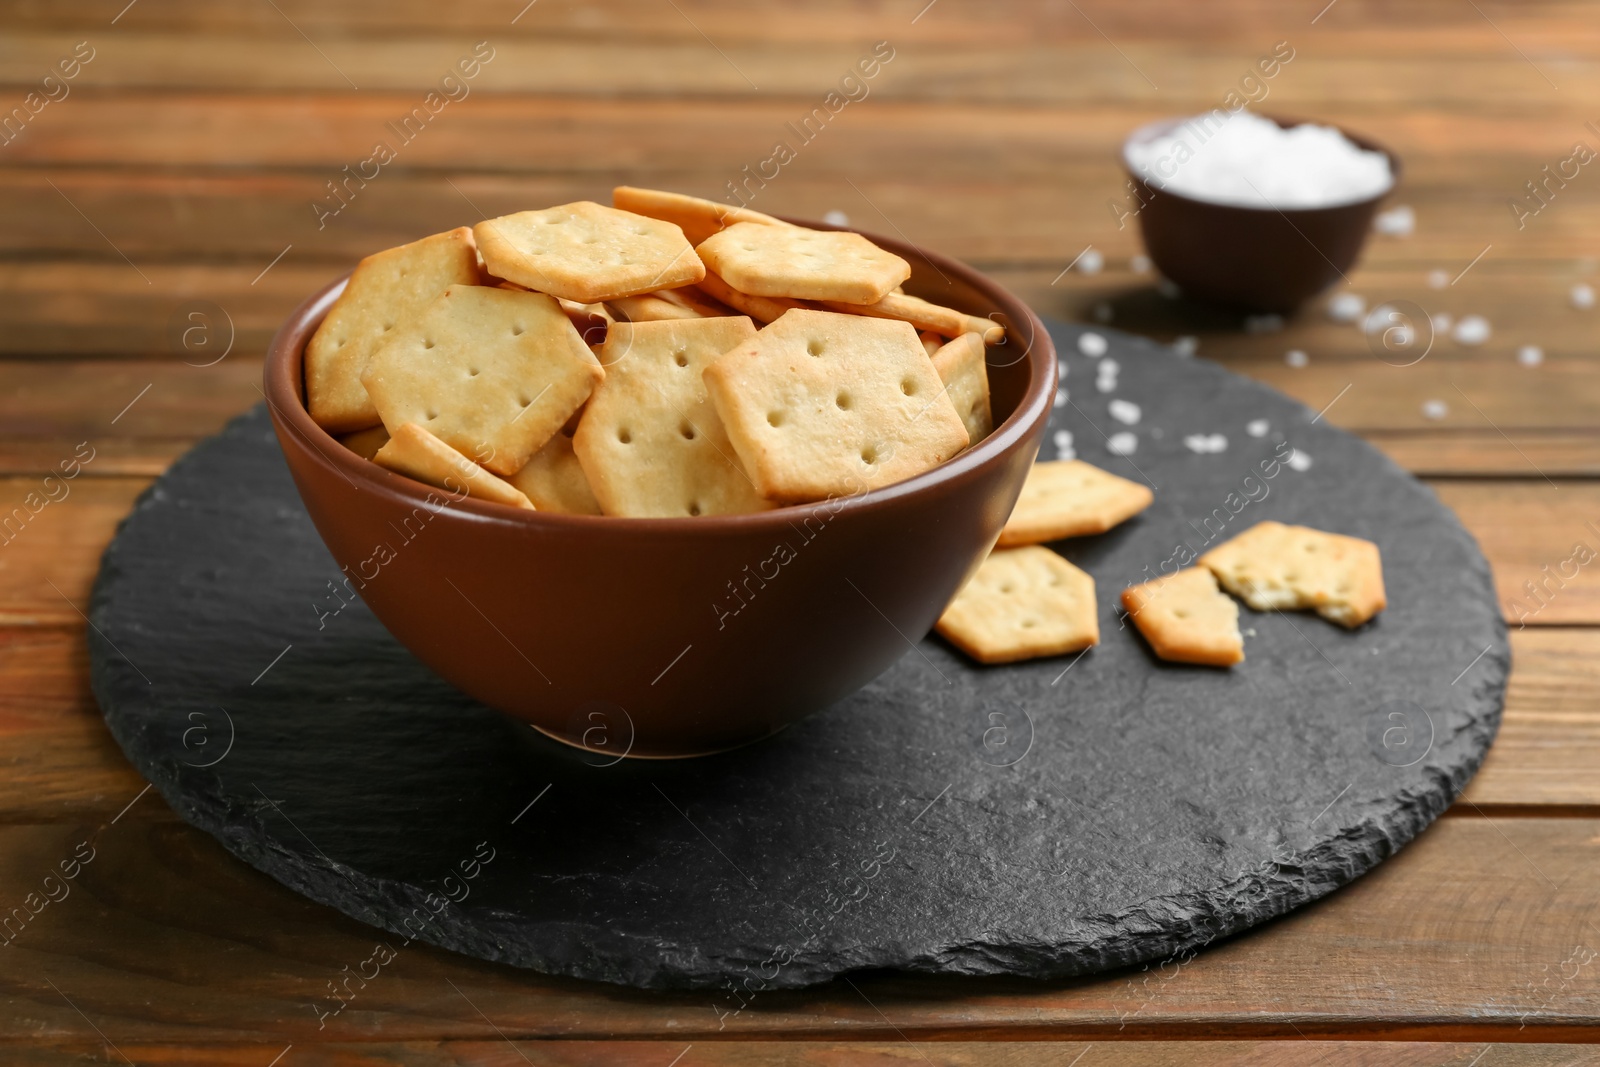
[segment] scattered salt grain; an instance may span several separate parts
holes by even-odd
[[[1104,263],[1103,254],[1090,246],[1081,254],[1077,261],[1078,270],[1085,274],[1097,274],[1103,269]]]
[[[1285,361],[1290,367],[1297,368],[1303,368],[1309,364],[1309,358],[1306,352],[1297,349],[1288,351],[1285,356]]]
[[[1070,460],[1077,457],[1073,445],[1073,436],[1070,431],[1058,430],[1053,435],[1053,443],[1055,447],[1058,460]]]
[[[1058,388],[1055,394],[1054,401],[1054,408],[1060,408],[1065,407],[1068,403],[1069,399],[1069,395],[1067,390],[1063,388]]]
[[[1491,330],[1489,322],[1481,316],[1475,315],[1466,315],[1455,325],[1453,336],[1458,343],[1470,346],[1475,346],[1483,343],[1488,340]]]
[[[1377,231],[1388,236],[1403,237],[1410,236],[1415,229],[1415,214],[1412,208],[1406,205],[1401,205],[1379,213],[1375,218],[1374,227]]]
[[[823,220],[827,223],[834,226],[849,226],[849,218],[844,212],[837,210],[830,210],[824,215]]]
[[[1058,379],[1064,379],[1068,376],[1069,366],[1065,360],[1058,360]]]
[[[1108,349],[1108,343],[1104,336],[1091,332],[1082,332],[1077,339],[1077,346],[1081,354],[1091,358],[1098,358],[1104,355]]]
[[[1449,275],[1445,270],[1436,269],[1428,273],[1428,283],[1431,288],[1438,289],[1443,289],[1448,286],[1450,279]]]
[[[1450,331],[1454,323],[1453,316],[1447,312],[1433,313],[1430,320],[1433,329],[1436,334],[1444,334]]]
[[[1130,271],[1136,273],[1147,273],[1152,267],[1152,261],[1148,256],[1141,254],[1136,254],[1130,258],[1129,265]]]
[[[1115,419],[1125,425],[1136,425],[1140,420],[1142,412],[1138,404],[1122,399],[1114,399],[1109,402],[1108,407],[1109,414]]]
[[[1186,447],[1197,454],[1211,454],[1220,453],[1226,450],[1228,443],[1226,437],[1220,434],[1196,434],[1186,436],[1183,440]]]
[[[1178,355],[1184,357],[1192,357],[1196,353],[1198,346],[1198,338],[1190,335],[1176,337],[1172,344]]]
[[[1421,411],[1424,417],[1431,420],[1439,420],[1445,418],[1449,412],[1448,404],[1442,400],[1434,399],[1429,399],[1422,404]]]
[[[1544,353],[1541,347],[1533,345],[1527,345],[1520,348],[1517,355],[1519,363],[1524,366],[1531,367],[1540,365],[1544,359]]]
[[[1137,450],[1138,438],[1133,432],[1123,431],[1112,435],[1108,440],[1108,450],[1114,455],[1130,455]]]
[[[1269,432],[1270,425],[1267,419],[1256,419],[1248,423],[1246,427],[1247,433],[1252,437],[1258,438],[1263,437]]]
[[[1097,369],[1097,376],[1103,378],[1115,378],[1120,370],[1120,365],[1115,358],[1106,358],[1096,365]]]
[[[1117,380],[1113,377],[1103,377],[1097,378],[1096,385],[1097,390],[1101,393],[1109,393],[1114,392],[1117,388]]]
[[[1312,465],[1311,457],[1302,451],[1295,449],[1291,453],[1286,462],[1294,470],[1298,472],[1303,472],[1309,469]]]
[[[1125,154],[1130,167],[1154,187],[1208,202],[1250,207],[1317,208],[1354,203],[1380,195],[1393,185],[1393,175],[1386,154],[1363,149],[1334,128],[1308,123],[1286,128],[1245,110],[1230,115],[1218,109],[1174,125],[1165,123],[1136,132],[1126,145]]]
[[[1327,305],[1327,313],[1333,321],[1341,323],[1352,323],[1360,319],[1366,308],[1365,299],[1356,293],[1343,292],[1334,296]]]
[[[1590,285],[1581,283],[1572,287],[1569,296],[1572,306],[1579,309],[1588,309],[1594,307],[1596,300],[1596,295],[1594,290]]]

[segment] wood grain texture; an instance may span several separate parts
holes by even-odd
[[[210,837],[173,821],[152,793],[113,826],[102,821],[0,827],[0,845],[10,861],[0,875],[0,900],[21,905],[62,859],[94,850],[63,899],[45,905],[13,934],[0,980],[0,1039],[84,1040],[84,1015],[115,1042],[280,1042],[456,1040],[677,1038],[685,1043],[759,1037],[824,1040],[1066,1039],[1336,1037],[1375,1031],[1437,1041],[1583,1040],[1600,1022],[1600,963],[1579,964],[1572,954],[1596,943],[1592,868],[1600,858],[1600,821],[1589,819],[1445,819],[1426,832],[1400,857],[1315,905],[1180,962],[1071,982],[953,981],[864,975],[805,992],[758,994],[737,1014],[711,996],[650,994],[528,974],[421,947],[408,948],[363,987],[351,983],[341,1012],[331,992],[384,935],[299,897],[232,859]]]

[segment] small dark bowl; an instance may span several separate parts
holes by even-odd
[[[336,280],[307,299],[281,326],[265,359],[265,392],[278,438],[306,508],[330,551],[379,620],[418,658],[466,693],[559,739],[607,756],[675,757],[714,752],[759,739],[855,691],[910,651],[995,542],[1035,457],[1051,411],[1057,362],[1049,335],[1029,308],[998,284],[961,263],[885,238],[867,235],[914,265],[907,291],[1007,324],[1008,341],[988,351],[996,429],[987,439],[947,463],[904,482],[832,501],[745,515],[673,519],[630,519],[536,513],[469,499],[439,505],[444,493],[357,457],[310,420],[303,403],[302,349],[344,285]]]
[[[1127,144],[1144,140],[1186,122],[1187,118],[1163,120],[1137,129],[1124,145],[1121,158],[1141,207],[1137,216],[1146,249],[1156,268],[1189,296],[1258,311],[1289,312],[1342,278],[1354,267],[1369,233],[1377,205],[1399,184],[1400,162],[1393,152],[1369,139],[1341,129],[1344,136],[1364,149],[1385,153],[1394,179],[1388,189],[1368,199],[1325,208],[1248,207],[1210,203],[1158,189],[1143,180],[1127,159]],[[1299,125],[1304,121],[1265,115],[1284,129]]]

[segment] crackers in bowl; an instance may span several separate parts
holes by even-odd
[[[363,261],[305,349],[307,413],[355,453],[406,477],[523,510],[642,519],[750,513],[858,493],[913,477],[975,445],[993,430],[985,344],[1003,340],[1003,329],[988,320],[905,295],[910,264],[857,233],[795,226],[764,214],[676,193],[622,186],[610,206],[586,201],[516,212],[380,252]]]

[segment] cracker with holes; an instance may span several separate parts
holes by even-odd
[[[1371,541],[1266,520],[1201,556],[1198,562],[1212,571],[1222,585],[1257,611],[1309,609],[1334,622],[1351,629],[1368,621],[1387,606],[1379,550]]]
[[[970,444],[975,445],[993,430],[986,360],[986,348],[981,334],[967,333],[943,345],[930,354],[936,372],[968,431]]]
[[[1124,590],[1120,598],[1134,623],[1158,657],[1168,661],[1211,666],[1227,667],[1244,660],[1243,640],[1238,628],[1238,605],[1220,589],[1212,572],[1198,565]]]
[[[855,304],[872,304],[884,298],[910,275],[910,266],[903,258],[881,249],[861,235],[846,231],[820,231],[797,227],[744,222],[732,225],[699,244],[695,249],[707,267],[735,290],[752,296],[843,301]]]
[[[362,379],[391,435],[402,425],[413,422],[491,471],[505,476],[520,470],[587,398],[605,373],[556,301],[547,294],[456,284],[448,288],[403,327],[396,329],[371,359]]]
[[[1002,325],[992,320],[971,315],[902,293],[895,292],[874,303],[860,305],[832,300],[823,300],[824,306],[836,311],[909,321],[920,330],[929,331],[953,339],[967,332],[976,332],[982,335],[986,343],[997,344],[1004,340],[1005,330]]]
[[[525,494],[482,468],[426,430],[414,423],[405,423],[396,427],[392,436],[374,456],[374,461],[387,468],[430,485],[445,489],[458,496],[462,495],[530,510],[534,507]]]
[[[967,446],[969,435],[913,329],[907,323],[796,308],[710,363],[702,377],[739,459],[762,496],[780,503],[804,502],[856,493],[912,477],[957,454]]]
[[[617,186],[613,192],[613,207],[678,225],[692,245],[698,244],[727,227],[740,222],[749,222],[780,226],[789,225],[780,220],[744,207],[724,204],[683,194],[628,186]]]
[[[545,294],[585,304],[594,303],[697,282],[704,274],[704,266],[676,224],[585,201],[545,209],[521,212],[478,223],[472,230],[487,269],[496,276]]]
[[[537,510],[549,513],[591,515],[601,515],[601,510],[573,449],[572,439],[564,433],[557,433],[517,472],[506,479],[512,486],[526,495]]]
[[[595,389],[573,441],[574,448],[605,515],[638,517],[675,517],[753,512],[774,506],[758,492],[740,463],[701,376],[707,367],[725,352],[757,336],[752,322],[743,316],[614,324],[599,355],[608,368],[606,380]]]
[[[370,255],[357,264],[345,288],[305,348],[304,367],[308,411],[314,421],[334,434],[369,428],[379,423],[379,416],[360,379],[372,354],[387,340],[390,332],[452,284],[472,284],[480,280],[472,232],[463,227]]]
[[[993,551],[944,611],[935,626],[938,633],[980,663],[995,664],[1080,651],[1098,643],[1099,631],[1093,578],[1051,550],[1039,546]]]
[[[1017,502],[1002,531],[998,543],[1003,547],[1038,543],[1105,532],[1143,511],[1153,500],[1153,494],[1146,486],[1124,479],[1079,460],[1037,462],[1030,471]]]

